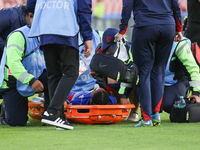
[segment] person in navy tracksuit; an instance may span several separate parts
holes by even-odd
[[[139,69],[139,83],[137,86],[137,91],[138,97],[141,107],[142,117],[142,121],[134,127],[158,125],[161,123],[159,112],[162,101],[162,99],[164,88],[164,83],[165,69],[172,45],[173,41],[174,40],[178,41],[182,39],[182,35],[181,33],[182,29],[181,22],[181,13],[179,5],[177,0],[150,0],[123,0],[122,16],[119,33],[115,35],[115,40],[118,41],[126,31],[128,26],[128,22],[131,16],[132,9],[135,23],[132,35],[132,47],[133,59]]]

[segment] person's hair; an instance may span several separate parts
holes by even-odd
[[[98,91],[93,94],[92,99],[92,104],[95,105],[95,104],[98,105],[107,105],[110,101],[109,96],[107,92],[103,90],[99,91]]]
[[[30,12],[28,11],[24,5],[23,4],[22,9],[25,13],[27,15],[29,15]]]

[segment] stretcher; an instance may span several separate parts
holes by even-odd
[[[135,108],[135,105],[133,104],[121,105],[68,105],[64,104],[65,111],[65,115],[66,115],[68,121],[71,122],[81,123],[90,125],[95,124],[116,124],[121,121],[128,117],[129,113],[131,108]],[[30,117],[34,120],[41,120],[41,115],[44,110],[44,108],[43,104],[30,103],[32,102],[30,101],[29,100],[28,107],[29,105],[29,109],[28,113]]]
[[[42,104],[32,103],[31,100],[29,100],[28,105],[28,115],[34,120],[40,121],[41,120],[42,112],[44,112],[44,105]]]

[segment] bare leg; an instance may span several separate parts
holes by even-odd
[[[136,91],[135,90],[134,88],[129,95],[129,97],[130,103],[135,105],[135,109],[134,107],[131,111],[132,112],[138,113],[139,103]]]
[[[130,103],[135,105],[135,108],[132,108],[128,118],[127,117],[127,121],[138,122],[139,120],[138,111],[139,103],[136,91],[135,90],[134,88],[129,95],[129,97]]]

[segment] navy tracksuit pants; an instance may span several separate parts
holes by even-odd
[[[139,83],[136,87],[139,101],[140,103],[142,115],[144,120],[147,121],[152,119],[151,117],[155,112],[159,112],[161,106],[164,89],[164,82],[165,70],[167,62],[172,46],[175,34],[175,25],[150,25],[152,26],[137,27],[133,29],[132,40],[132,52],[134,61],[137,65],[139,69]]]
[[[179,81],[175,84],[170,86],[165,86],[164,91],[163,100],[162,104],[161,111],[164,110],[165,112],[170,113],[171,110],[176,99],[180,98],[180,96],[182,96],[186,97],[188,89],[189,89],[189,81],[187,80],[182,80],[184,81]]]

